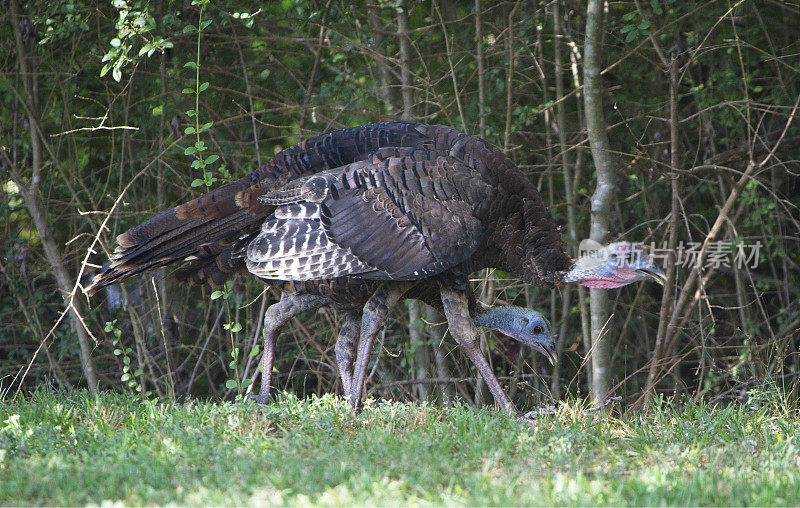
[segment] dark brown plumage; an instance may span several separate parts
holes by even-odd
[[[232,272],[245,269],[248,244],[254,253],[287,248],[293,239],[331,239],[335,247],[354,253],[356,266],[347,267],[345,262],[327,277],[351,275],[390,280],[412,280],[448,271],[463,276],[485,266],[503,267],[533,284],[552,285],[571,264],[556,227],[535,188],[499,149],[476,137],[462,134],[449,127],[402,122],[387,122],[316,136],[285,150],[258,171],[192,201],[159,214],[118,237],[119,244],[111,263],[86,289],[89,294],[148,269],[184,261],[180,276],[196,283],[225,281]],[[263,225],[283,222],[308,226],[293,236],[282,229],[279,236],[259,236]],[[298,276],[292,280],[313,278],[316,258],[297,262]],[[260,257],[250,263],[258,271],[267,260]],[[318,219],[302,218],[298,213],[318,213]],[[322,182],[315,199],[310,189]],[[283,219],[275,216],[276,210],[285,212]],[[265,276],[274,272],[264,266]]]
[[[321,302],[355,310],[363,306],[359,354],[351,395],[358,403],[371,342],[392,303],[422,279],[427,291],[438,291],[452,332],[481,373],[501,406],[513,407],[474,343],[475,330],[466,307],[466,276],[484,266],[504,269],[532,284],[547,286],[586,279],[595,285],[614,273],[613,288],[648,276],[635,270],[620,277],[609,262],[600,270],[593,264],[590,272],[576,272],[574,261],[566,254],[557,228],[536,189],[501,150],[482,139],[445,127],[406,122],[386,122],[319,135],[278,153],[268,164],[244,178],[156,216],[120,236],[112,262],[86,289],[89,294],[151,268],[182,262],[179,277],[197,283],[223,283],[233,272],[246,271],[266,281],[290,281],[301,289],[298,298],[287,299],[284,305],[289,311]]]

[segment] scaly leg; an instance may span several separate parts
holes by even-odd
[[[356,341],[360,331],[361,325],[361,317],[359,313],[354,311],[349,311],[344,316],[342,324],[335,346],[336,358],[340,377],[342,382],[343,392],[345,395],[349,394],[352,386],[354,354]]]
[[[393,307],[411,285],[405,284],[396,284],[389,288],[380,288],[371,296],[365,305],[363,310],[357,358],[350,393],[350,403],[355,409],[360,405],[365,380],[367,367],[375,337],[380,329],[385,323],[389,308]]]
[[[275,343],[281,328],[294,317],[302,312],[330,304],[326,298],[315,295],[282,293],[281,299],[266,310],[264,321],[264,348],[261,365],[261,387],[258,395],[251,394],[251,398],[261,405],[268,402],[271,385],[272,371],[274,361]]]
[[[488,362],[480,349],[478,339],[478,333],[469,313],[466,292],[441,285],[440,288],[444,312],[448,322],[451,335],[455,338],[459,345],[476,367],[493,396],[497,405],[501,408],[516,414],[517,410],[494,374]]]

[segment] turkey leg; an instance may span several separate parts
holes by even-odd
[[[492,394],[496,403],[500,408],[516,414],[517,410],[513,403],[503,389],[479,347],[478,333],[469,313],[467,296],[465,291],[450,288],[442,284],[440,288],[444,313],[447,319],[450,332],[464,352],[475,366]]]
[[[265,313],[264,322],[264,348],[261,365],[261,383],[259,395],[251,394],[251,398],[259,404],[267,404],[270,392],[276,340],[281,328],[295,316],[305,311],[320,307],[329,303],[324,297],[305,294],[292,294],[283,292],[279,301],[268,307]]]
[[[359,312],[351,311],[344,314],[342,325],[335,346],[335,351],[338,369],[345,395],[349,394],[352,386],[354,354],[356,341],[360,331],[361,325],[361,318]]]
[[[366,371],[372,348],[376,335],[385,322],[389,308],[393,307],[410,286],[409,285],[395,285],[390,288],[380,288],[369,298],[364,307],[361,324],[360,337],[355,368],[349,396],[351,405],[356,409],[360,404],[366,375]]]

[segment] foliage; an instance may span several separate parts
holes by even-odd
[[[0,323],[0,389],[28,392],[38,385],[85,386],[74,330],[66,319],[49,335],[65,304],[22,190],[34,188],[69,273],[76,278],[95,235],[100,241],[87,261],[100,266],[112,251],[115,237],[149,216],[253,170],[280,150],[319,132],[398,117],[400,110],[397,16],[404,3],[380,0],[374,9],[339,1],[207,2],[116,0],[112,3],[16,1],[16,19],[8,8],[0,11]],[[651,1],[609,3],[604,50],[607,129],[621,166],[612,234],[661,246],[668,236],[672,168],[681,180],[680,242],[702,242],[747,163],[770,157],[753,175],[724,223],[719,240],[763,247],[757,267],[744,270],[721,269],[709,276],[679,332],[658,390],[671,395],[687,393],[698,399],[737,397],[765,378],[796,386],[800,365],[800,284],[798,147],[795,102],[800,93],[800,57],[796,7],[788,3]],[[477,135],[483,113],[488,140],[505,148],[538,187],[569,237],[564,167],[574,176],[577,240],[586,235],[594,177],[589,165],[581,97],[584,13],[575,2],[522,3],[507,29],[514,2],[482,3],[483,76],[478,73],[473,2],[409,0],[414,114],[426,122],[452,125]],[[154,396],[217,395],[244,393],[259,359],[254,351],[261,305],[277,298],[255,281],[237,279],[223,290],[226,298],[209,299],[218,289],[176,285],[169,270],[115,287],[87,303],[78,293],[85,325],[99,341],[93,355],[103,388],[126,389],[132,378]],[[490,270],[475,276],[474,287],[485,303],[526,305],[543,310],[562,334],[564,351],[557,379],[539,357],[493,335],[493,364],[522,408],[559,394],[585,395],[587,383],[580,307],[572,294],[528,288]],[[621,394],[630,400],[640,396],[659,327],[662,290],[651,285],[616,290],[610,332],[616,342],[612,368]],[[328,311],[301,316],[278,342],[276,384],[301,396],[338,390],[333,345],[339,318]],[[385,398],[413,399],[408,383],[418,365],[408,341],[407,313],[400,308],[383,335],[383,355],[371,367],[370,390]],[[448,388],[479,404],[480,384],[448,339],[432,335],[423,343],[441,347],[452,381],[432,385],[433,396],[443,400]],[[678,61],[679,167],[670,168],[668,75],[654,43],[664,58]],[[117,348],[143,373],[122,382]],[[556,97],[555,43],[561,48],[563,97]],[[43,145],[40,177],[33,178],[34,136]],[[34,79],[33,115],[29,117],[25,77]],[[561,33],[555,33],[554,6],[561,8]],[[680,265],[676,278],[682,284],[692,271]],[[485,85],[483,103],[478,92],[481,79]]]

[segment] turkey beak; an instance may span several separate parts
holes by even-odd
[[[538,350],[546,356],[552,366],[558,361],[558,356],[556,350],[555,342],[555,338],[551,338],[553,339],[545,343],[540,343]]]
[[[641,268],[638,270],[662,286],[666,286],[666,277],[664,273],[657,266],[653,265],[652,267],[646,268]]]

